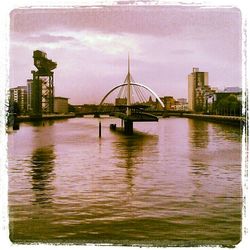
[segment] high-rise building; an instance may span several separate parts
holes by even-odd
[[[17,86],[19,87],[12,88],[10,89],[9,98],[10,105],[13,105],[15,102],[18,106],[19,110],[21,114],[23,114],[27,112],[27,87],[25,86]]]
[[[200,112],[205,110],[206,106],[206,95],[209,91],[210,87],[208,85],[208,72],[201,72],[200,73],[199,68],[193,68],[193,72],[188,75],[188,107],[190,111]]]
[[[31,79],[27,79],[27,110],[28,112],[32,112],[32,86],[33,80]]]

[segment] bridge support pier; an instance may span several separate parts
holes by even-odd
[[[133,133],[133,121],[128,120],[124,120],[124,133],[127,135],[132,135]]]
[[[99,138],[101,138],[101,121],[99,121]]]

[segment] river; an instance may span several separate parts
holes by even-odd
[[[102,118],[102,138],[98,138],[98,119],[88,117],[38,123],[22,123],[19,130],[8,134],[8,158],[10,239],[14,242],[72,243],[76,244],[93,243],[132,244],[159,246],[236,245],[241,239],[242,196],[241,177],[241,128],[185,118],[171,118],[159,119],[159,122],[137,123],[134,126],[137,132],[131,137],[108,130],[110,122],[120,124],[120,120],[113,118]]]

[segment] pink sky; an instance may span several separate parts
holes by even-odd
[[[10,86],[26,85],[26,80],[32,77],[31,72],[34,68],[33,63],[33,50],[44,50],[49,58],[59,63],[55,71],[55,95],[68,97],[71,104],[94,103],[99,103],[103,96],[114,86],[123,82],[127,71],[127,54],[130,53],[131,61],[131,72],[135,81],[147,85],[160,96],[170,95],[176,98],[187,97],[187,75],[191,72],[193,67],[199,67],[201,71],[209,72],[209,85],[221,89],[230,86],[241,86],[242,77],[241,66],[241,15],[239,10],[235,8],[215,8],[160,6],[140,6],[111,6],[110,7],[53,9],[15,9],[11,14],[10,49]]]

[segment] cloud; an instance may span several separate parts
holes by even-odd
[[[84,32],[66,32],[66,34],[68,34],[73,37],[74,37],[75,41],[78,41],[78,45],[86,47],[86,49],[89,49],[99,51],[106,54],[116,55],[122,53],[126,53],[130,51],[131,50],[137,51],[138,54],[140,52],[140,48],[138,45],[137,39],[134,37],[124,33],[122,34],[108,34],[100,32],[86,31],[82,31]]]
[[[105,6],[101,8],[82,8],[80,7],[72,9],[17,9],[11,12],[11,31],[26,33],[34,33],[46,30],[58,30],[62,29],[78,31],[89,30],[105,33],[126,33],[159,36],[163,36],[182,35],[184,31],[191,36],[197,35],[201,38],[204,33],[206,35],[208,31],[212,31],[216,29],[220,32],[233,29],[239,25],[239,20],[241,19],[239,10],[233,8],[223,9],[221,8],[205,9],[197,7],[165,6]]]
[[[43,34],[40,35],[32,35],[29,37],[29,41],[32,42],[56,42],[67,41],[71,41],[75,39],[72,37],[60,35]]]
[[[67,36],[63,35],[55,35],[46,33],[26,34],[24,34],[15,32],[11,34],[11,45],[16,46],[23,47],[34,48],[35,46],[39,48],[43,47],[44,48],[54,48],[54,49],[66,46],[66,44],[70,44],[74,42],[74,38],[72,37]]]
[[[82,103],[91,102],[97,102],[117,83],[123,82],[127,69],[127,53],[130,52],[131,58],[131,70],[133,77],[136,81],[148,84],[159,95],[172,95],[180,97],[187,95],[187,76],[191,71],[193,67],[198,67],[204,71],[208,71],[211,83],[231,82],[236,84],[240,83],[241,67],[241,24],[240,13],[235,9],[206,9],[191,7],[177,7],[169,6],[164,8],[160,6],[148,7],[113,6],[100,8],[48,9],[29,9],[15,10],[11,15],[11,42],[10,46],[11,54],[11,69],[10,78],[13,85],[22,82],[31,77],[30,72],[33,66],[33,60],[32,56],[33,50],[39,49],[47,52],[48,57],[57,62],[58,66],[55,71],[55,86],[57,95],[68,96],[72,102]]]
[[[130,51],[135,51],[140,54],[140,48],[137,41],[136,36],[132,36],[128,34],[109,34],[100,32],[90,31],[78,31],[80,32],[65,30],[61,31],[52,31],[35,34],[28,35],[16,33],[12,35],[12,44],[25,47],[33,48],[34,46],[54,49],[63,47],[72,50],[77,50],[88,49],[101,52],[106,54],[117,55],[121,53],[127,53]]]

